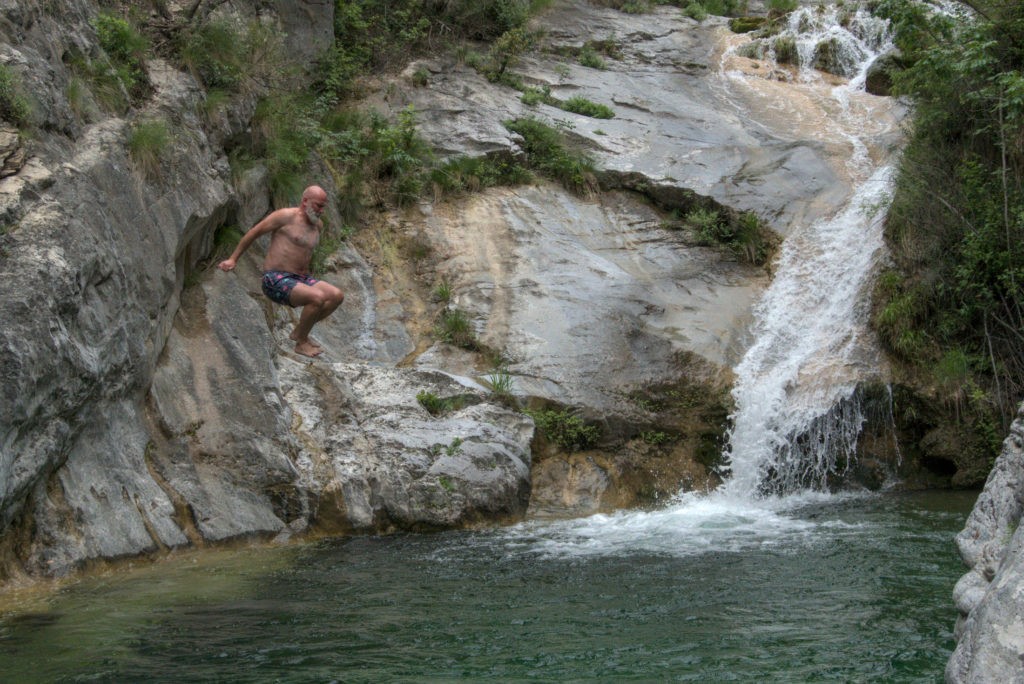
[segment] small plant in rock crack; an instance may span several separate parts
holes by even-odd
[[[490,387],[491,393],[495,398],[504,401],[510,401],[513,397],[512,393],[513,387],[513,378],[506,368],[502,367],[496,367],[484,378]]]
[[[465,313],[457,309],[446,309],[441,315],[438,323],[435,327],[435,335],[444,342],[472,351],[478,350],[479,346],[471,322]]]
[[[450,444],[446,445],[439,443],[435,443],[428,448],[428,452],[434,457],[440,456],[442,453],[450,457],[456,456],[461,452],[463,441],[461,437],[455,437]]]
[[[438,416],[462,408],[465,404],[464,398],[460,396],[442,398],[427,390],[418,392],[416,397],[421,406],[434,416]]]
[[[442,281],[437,285],[432,294],[433,300],[447,305],[450,301],[452,296],[452,286],[446,279],[442,279]]]

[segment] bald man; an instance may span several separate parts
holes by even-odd
[[[295,353],[314,358],[323,352],[322,348],[309,337],[314,325],[328,316],[343,303],[344,293],[336,287],[309,275],[309,267],[314,249],[319,241],[323,225],[321,217],[327,202],[327,193],[319,186],[310,186],[304,191],[299,206],[280,209],[271,213],[250,229],[241,239],[231,256],[217,266],[226,273],[234,269],[239,258],[256,239],[265,234],[271,234],[270,246],[264,259],[262,284],[263,292],[274,302],[294,307],[302,307],[301,318],[289,336],[295,343]]]

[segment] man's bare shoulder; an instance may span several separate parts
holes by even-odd
[[[295,223],[298,216],[298,209],[293,207],[288,207],[275,210],[264,217],[257,226],[265,231],[275,230]]]

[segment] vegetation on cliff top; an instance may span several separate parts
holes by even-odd
[[[906,0],[882,0],[877,10],[892,19],[907,68],[896,80],[896,92],[911,97],[915,105],[914,128],[902,160],[886,233],[895,258],[895,268],[881,277],[877,291],[875,323],[885,344],[946,403],[994,455],[1024,392],[1024,48],[1024,4],[1013,0],[967,0],[973,12],[961,17],[926,12],[923,5]]]

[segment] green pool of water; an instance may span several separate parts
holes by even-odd
[[[952,545],[976,494],[945,492],[811,500],[763,508],[694,500],[658,512],[634,513],[482,531],[333,540],[296,546],[185,554],[79,580],[45,596],[7,595],[0,616],[0,672],[4,681],[364,682],[481,680],[538,681],[937,682],[953,647],[952,587],[964,570]]]

